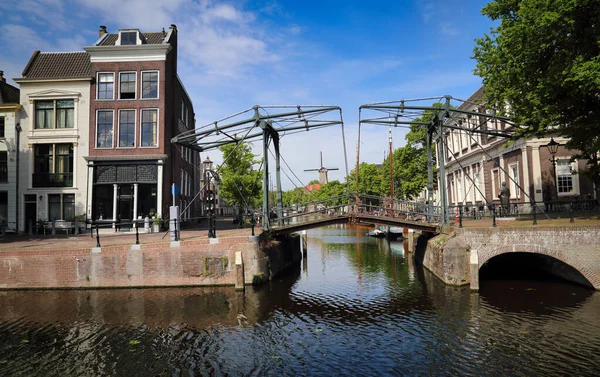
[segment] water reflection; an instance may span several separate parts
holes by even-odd
[[[597,355],[600,350],[600,295],[575,286],[513,281],[484,283],[480,294],[473,294],[468,289],[443,285],[431,274],[415,265],[400,242],[365,237],[366,228],[333,226],[309,231],[308,257],[291,275],[256,289],[249,287],[244,294],[227,287],[203,289],[198,288],[76,291],[24,291],[0,292],[0,375],[20,376],[249,375],[533,375],[560,374],[595,375],[599,366]]]

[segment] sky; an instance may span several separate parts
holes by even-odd
[[[472,58],[475,41],[489,31],[494,23],[480,13],[486,0],[425,0],[355,1],[272,0],[248,1],[177,0],[0,0],[0,67],[12,85],[22,72],[33,51],[79,51],[97,41],[99,25],[105,25],[110,34],[124,28],[137,28],[144,32],[157,32],[176,23],[179,37],[178,73],[192,100],[198,126],[207,124],[255,106],[294,105],[332,105],[342,107],[348,169],[355,167],[358,129],[358,110],[361,104],[448,95],[465,100],[481,86],[481,79],[472,73],[476,63]],[[281,139],[281,154],[287,165],[283,165],[282,186],[285,191],[319,178],[317,173],[303,170],[320,168],[319,152],[323,152],[323,166],[340,170],[329,171],[329,180],[344,180],[346,173],[342,130],[339,126],[286,136]],[[381,163],[388,149],[388,128],[363,125],[361,129],[360,162]],[[394,149],[405,145],[406,128],[394,128],[392,132]],[[218,163],[223,159],[216,150],[201,154]],[[254,149],[258,154],[262,145],[255,145]]]

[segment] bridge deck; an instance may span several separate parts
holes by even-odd
[[[437,233],[438,229],[437,225],[422,222],[390,217],[360,214],[355,217],[348,215],[341,215],[325,217],[290,225],[278,226],[271,226],[271,234],[276,235],[282,235],[327,225],[349,223],[354,219],[358,222],[374,224],[394,226],[417,230],[432,233]]]

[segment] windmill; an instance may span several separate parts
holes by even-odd
[[[319,182],[322,186],[328,183],[328,171],[333,170],[339,170],[339,168],[324,168],[323,163],[322,152],[320,152],[320,166],[322,166],[318,169],[308,169],[303,171],[318,171],[319,173]]]

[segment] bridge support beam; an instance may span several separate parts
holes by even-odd
[[[477,250],[472,249],[470,252],[470,289],[473,291],[479,291],[479,261],[478,254]]]

